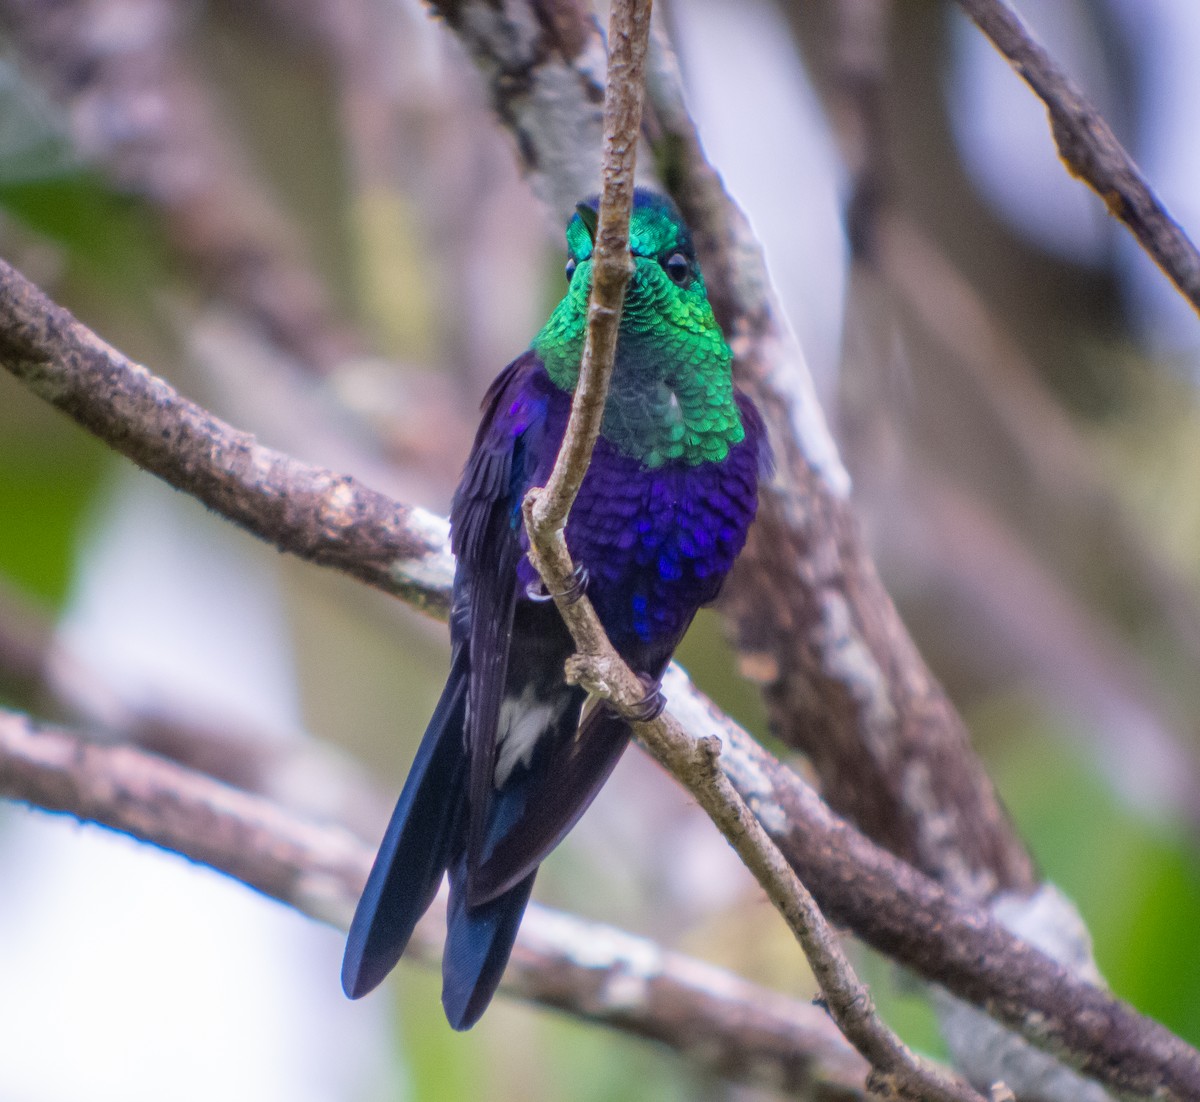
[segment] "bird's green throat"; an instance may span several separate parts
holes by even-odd
[[[690,465],[721,461],[745,435],[730,376],[732,355],[713,314],[688,232],[669,201],[651,193],[638,191],[630,225],[630,244],[635,266],[626,292],[613,374],[601,432],[617,449],[653,468],[674,460]],[[555,385],[571,393],[577,384],[585,338],[587,305],[591,279],[595,212],[584,207],[567,226],[569,289],[532,345]]]

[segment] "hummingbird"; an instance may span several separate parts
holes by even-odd
[[[566,293],[528,349],[499,374],[484,397],[481,422],[451,506],[451,546],[457,560],[450,618],[451,668],[390,821],[350,928],[342,970],[342,987],[351,999],[367,994],[393,969],[447,873],[449,884],[442,1001],[448,1022],[459,1031],[474,1026],[488,1005],[506,967],[539,865],[577,822],[612,771],[631,738],[629,722],[564,679],[564,666],[575,647],[556,607],[530,562],[521,506],[528,489],[546,484],[562,441],[583,354],[598,206],[596,199],[579,204],[567,227]],[[670,199],[637,188],[628,232],[634,270],[628,283],[602,429],[564,534],[578,572],[565,599],[577,599],[585,590],[617,651],[648,687],[638,718],[652,719],[664,704],[657,684],[698,608],[713,601],[744,543],[756,511],[758,480],[771,467],[766,435],[755,407],[732,383],[732,353],[713,314],[689,230]]]

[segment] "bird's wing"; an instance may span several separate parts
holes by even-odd
[[[479,853],[491,797],[495,765],[497,725],[506,682],[514,609],[517,597],[517,564],[521,556],[521,504],[544,432],[548,382],[537,356],[529,351],[509,365],[494,381],[483,402],[483,415],[464,474],[451,507],[452,546],[458,561],[455,591],[466,602],[470,674],[466,734],[468,757],[468,845],[470,852]]]
[[[770,482],[775,472],[775,460],[766,425],[755,403],[738,389],[735,393],[735,399],[740,413],[748,447],[752,449],[757,461],[756,480],[764,484]]]
[[[470,905],[482,905],[505,894],[526,879],[561,841],[586,810],[611,773],[630,740],[629,724],[600,704],[586,714],[577,732],[570,736],[543,739],[529,770],[511,782],[500,796],[504,818],[502,828],[493,832],[498,836],[487,840],[482,860],[470,878]]]

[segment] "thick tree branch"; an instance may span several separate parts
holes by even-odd
[[[848,498],[848,479],[822,417],[802,356],[774,303],[759,244],[701,151],[668,51],[651,55],[648,92],[653,109],[643,126],[653,145],[659,173],[677,199],[697,240],[710,297],[734,349],[736,373],[767,419],[779,463],[778,477],[763,492],[756,530],[729,587],[729,609],[737,626],[744,672],[764,684],[774,730],[783,740],[810,754],[830,801],[882,843],[957,889],[981,898],[999,890],[1031,891],[1037,882],[1031,863],[971,749],[964,726],[918,653],[874,571]],[[433,7],[465,42],[481,70],[502,122],[511,129],[534,185],[565,219],[574,201],[595,188],[594,152],[603,140],[597,101],[599,35],[577,4],[512,3],[499,10],[484,0],[435,1]]]
[[[1144,249],[1194,308],[1200,312],[1200,254],[1185,232],[1171,216],[1100,114],[1030,32],[1016,13],[1002,0],[958,0],[960,5],[1046,106],[1054,139],[1066,168],[1100,195],[1110,213],[1126,225]]]
[[[6,368],[33,390],[129,459],[280,549],[315,563],[332,566],[441,617],[448,609],[443,592],[429,583],[452,569],[445,545],[446,521],[416,507],[400,506],[349,477],[305,464],[257,443],[252,435],[236,430],[178,394],[170,386],[105,343],[6,263],[0,261],[0,355]]]
[[[509,993],[670,1047],[713,1072],[737,1080],[780,1086],[788,1093],[819,1102],[863,1100],[866,1068],[818,1008],[763,989],[638,937],[531,905],[502,987]],[[0,710],[0,796],[107,826],[214,868],[320,921],[346,929],[369,868],[374,850],[341,826],[309,822],[260,795],[243,792],[133,748],[90,740],[64,729],[38,725],[17,714]],[[445,921],[440,908],[418,927],[407,956],[429,965],[439,961]]]
[[[759,243],[706,158],[685,105],[670,50],[661,42],[650,88],[657,130],[653,145],[701,249],[707,283],[735,354],[735,371],[767,419],[777,456],[778,476],[762,490],[758,520],[729,586],[725,607],[733,619],[745,674],[763,685],[775,734],[810,756],[828,800],[876,840],[961,893],[981,900],[1000,890],[1031,891],[1037,881],[1032,866],[970,744],[963,722],[919,654],[875,570],[848,495],[849,480],[824,421],[806,365],[774,296]]]
[[[795,773],[780,764],[687,684],[683,672],[673,669],[665,682],[672,709],[695,739],[719,732],[723,746],[720,764],[827,913],[873,946],[1097,1078],[1130,1095],[1200,1099],[1200,1056],[1163,1028],[1071,974],[1004,929],[987,912],[958,898],[839,819]],[[312,544],[308,538],[277,539],[279,514],[292,514],[279,500],[294,492],[302,503],[321,496],[332,482],[342,489],[342,512],[392,518],[359,532],[333,531],[322,537],[322,561],[444,616],[452,571],[449,549],[430,534],[446,522],[397,504],[355,482],[270,452],[175,394],[166,384],[118,354],[7,266],[0,264],[0,363],[114,446],[133,442],[139,454],[146,438],[166,433],[178,454],[157,460],[155,472],[270,542],[302,552]],[[377,565],[395,561],[397,546],[418,548],[397,587],[392,572]],[[263,452],[272,461],[229,468],[229,456]],[[415,518],[413,532],[402,529],[405,517]]]

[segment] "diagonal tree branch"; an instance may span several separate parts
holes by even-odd
[[[971,748],[964,725],[913,644],[874,569],[848,495],[848,478],[823,419],[801,353],[776,306],[759,244],[703,154],[668,49],[652,51],[648,90],[651,108],[644,122],[660,172],[693,230],[712,302],[735,354],[735,371],[767,420],[779,465],[777,476],[763,491],[754,533],[728,588],[727,609],[736,625],[744,672],[763,684],[774,731],[784,741],[810,755],[828,798],[871,836],[958,890],[982,899],[1003,890],[1031,892],[1037,884],[1033,866]],[[499,10],[484,0],[433,3],[477,61],[501,121],[517,138],[517,149],[535,187],[564,219],[576,198],[596,189],[594,154],[602,139],[597,100],[599,35],[580,4],[514,2]]]
[[[1098,111],[1034,37],[1018,15],[1002,0],[958,0],[959,4],[1046,106],[1054,141],[1068,170],[1099,194],[1110,214],[1125,224],[1144,249],[1187,300],[1200,312],[1200,252],[1167,210]]]
[[[305,464],[259,444],[251,434],[235,430],[108,345],[4,262],[0,260],[0,354],[7,368],[29,387],[129,459],[283,551],[318,564],[332,566],[442,618],[448,610],[447,594],[430,581],[451,573],[446,521],[417,507],[401,506],[347,476]]]
[[[707,161],[686,108],[669,48],[661,42],[651,90],[658,130],[653,144],[702,251],[705,275],[735,355],[735,371],[767,420],[780,469],[761,495],[759,515],[738,569],[732,575],[724,605],[733,622],[745,673],[762,685],[775,735],[810,756],[828,801],[876,840],[962,894],[984,900],[999,891],[1031,892],[1037,883],[1032,864],[971,747],[965,725],[914,645],[874,567],[849,495],[849,480],[818,404],[810,375],[774,295],[760,247],[746,218],[727,195],[719,176]]]
[[[533,905],[529,909],[503,987],[509,993],[671,1047],[714,1073],[739,1081],[767,1084],[816,1102],[847,1102],[864,1098],[865,1066],[846,1045],[820,1009],[771,992],[632,935]],[[316,919],[345,930],[368,871],[374,850],[341,826],[309,822],[260,795],[243,792],[134,748],[86,738],[68,730],[36,724],[20,714],[0,710],[0,796],[107,826],[216,869]],[[408,955],[426,965],[439,962],[445,920],[440,910],[419,925]]]

